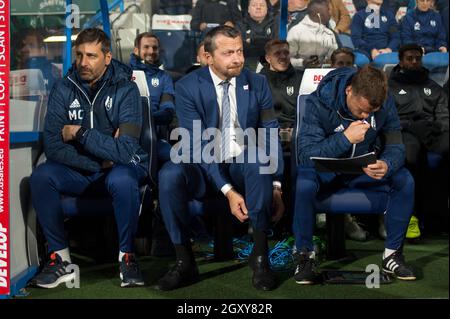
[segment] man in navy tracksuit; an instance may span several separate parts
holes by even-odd
[[[85,194],[109,194],[112,198],[115,216],[119,234],[120,251],[119,256],[122,287],[144,285],[143,280],[135,259],[133,243],[137,227],[140,203],[139,186],[146,181],[149,156],[139,145],[139,140],[142,123],[142,112],[138,88],[135,83],[131,82],[132,70],[127,66],[113,59],[110,51],[110,41],[104,32],[98,29],[85,29],[79,34],[75,43],[76,63],[63,79],[55,84],[50,94],[44,129],[44,149],[48,161],[35,169],[30,179],[32,200],[38,219],[48,243],[50,259],[42,271],[34,280],[35,285],[46,288],[53,288],[61,283],[73,280],[74,273],[69,273],[67,267],[71,263],[68,244],[64,231],[64,215],[61,205],[61,196],[68,195],[75,196]]]
[[[175,94],[171,77],[164,71],[159,69],[160,43],[158,38],[153,34],[149,32],[138,34],[138,36],[135,40],[134,49],[130,59],[130,65],[133,70],[140,70],[145,72],[148,87],[151,95],[152,115],[154,122],[156,126],[168,126],[172,121],[175,113],[174,108],[174,96]],[[168,161],[170,158],[170,144],[161,139],[161,135],[158,144],[158,158],[161,163]]]
[[[363,188],[376,188],[386,184],[390,190],[385,216],[387,235],[382,265],[383,271],[394,274],[398,279],[415,280],[414,271],[404,262],[401,248],[414,206],[414,181],[408,170],[404,167],[405,150],[402,140],[400,123],[392,96],[387,96],[387,80],[384,72],[371,66],[366,66],[358,71],[348,68],[340,68],[333,71],[323,78],[316,91],[307,99],[305,113],[299,136],[298,157],[300,164],[297,170],[296,199],[293,229],[296,241],[298,264],[293,278],[300,284],[310,284],[314,282],[315,274],[315,267],[312,237],[315,223],[315,200],[323,189],[333,187],[337,190],[344,187]],[[317,172],[310,157],[346,158],[361,155],[375,150],[376,142],[379,137],[384,142],[376,163],[363,168],[364,174],[355,176],[335,173]]]
[[[367,0],[368,6],[364,9],[357,12],[352,19],[351,28],[351,38],[357,52],[356,63],[359,66],[369,62],[369,59],[374,60],[374,64],[381,66],[387,63],[398,63],[397,54],[391,52],[397,51],[400,42],[400,38],[398,30],[398,26],[393,13],[382,6],[384,0]],[[366,56],[365,61],[363,56],[358,55],[359,51]]]

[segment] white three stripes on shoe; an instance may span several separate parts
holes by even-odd
[[[400,266],[392,259],[390,260],[389,260],[386,266],[389,270],[394,271]]]

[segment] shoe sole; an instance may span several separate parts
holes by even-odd
[[[295,280],[296,283],[302,285],[313,285],[314,283],[314,281],[308,281],[302,280],[304,281],[299,281]]]
[[[58,278],[55,282],[48,284],[42,284],[36,283],[35,285],[38,287],[48,289],[56,288],[58,286],[62,283],[69,282],[75,279],[75,273],[69,273],[71,274],[64,275]]]
[[[129,283],[123,282],[123,277],[122,273],[120,273],[121,285],[122,288],[126,288],[141,287],[145,285],[144,281],[140,282]]]
[[[390,275],[400,280],[408,281],[412,281],[416,280],[416,277],[414,276],[404,277],[398,276],[393,272],[388,270],[382,269],[382,272],[386,274]]]

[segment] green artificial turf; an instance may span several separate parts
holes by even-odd
[[[169,292],[156,291],[153,286],[156,282],[167,270],[174,260],[170,258],[143,257],[138,260],[145,278],[146,286],[141,288],[120,288],[118,264],[109,264],[97,265],[89,261],[79,262],[80,266],[81,285],[80,289],[69,289],[62,285],[57,288],[49,290],[34,288],[26,288],[29,294],[26,298],[130,298],[136,299],[147,298],[230,298],[234,299],[259,298],[275,299],[280,298],[315,298],[319,299],[332,298],[449,298],[449,257],[448,252],[449,244],[447,235],[422,240],[419,244],[405,244],[404,251],[407,260],[417,270],[418,280],[413,282],[404,282],[396,279],[391,283],[382,285],[378,288],[369,289],[362,285],[325,285],[303,286],[296,284],[292,277],[292,271],[276,272],[280,285],[276,290],[268,292],[256,291],[251,284],[251,273],[246,263],[234,261],[224,262],[213,262],[202,257],[197,258],[202,279],[198,283]],[[354,257],[345,260],[322,262],[319,269],[364,270],[368,264],[380,264],[381,254],[384,243],[380,240],[377,239],[362,243],[347,240],[347,252]]]

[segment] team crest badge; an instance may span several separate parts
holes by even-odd
[[[112,107],[112,98],[109,96],[108,96],[105,102],[105,107],[108,112]]]
[[[431,89],[427,88],[424,88],[424,91],[425,95],[430,96],[432,92],[431,93]]]
[[[430,23],[430,24],[432,27],[436,27],[436,21],[435,20],[431,20]]]
[[[286,92],[288,96],[292,96],[294,92],[294,87],[292,86],[287,86],[286,88]]]
[[[387,21],[387,17],[386,16],[382,16],[381,19],[383,23],[386,23]]]
[[[157,78],[152,78],[151,83],[153,87],[158,87],[159,85],[159,79]]]

